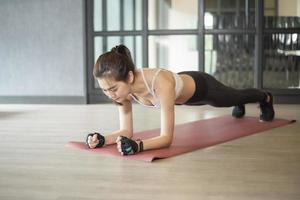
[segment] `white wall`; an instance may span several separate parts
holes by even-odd
[[[84,75],[85,69],[85,56],[84,5],[83,0],[0,0],[0,99],[4,97],[33,96],[46,97],[53,96],[68,97],[72,96],[84,99],[85,93]]]

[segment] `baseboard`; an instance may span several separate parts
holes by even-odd
[[[86,104],[87,102],[86,97],[84,96],[0,96],[0,103],[3,104]]]

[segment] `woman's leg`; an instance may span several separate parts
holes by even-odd
[[[217,107],[228,107],[235,106],[232,115],[238,118],[243,117],[245,113],[245,109],[244,104],[251,103],[259,103],[261,111],[260,119],[263,121],[271,121],[274,117],[275,113],[273,107],[273,98],[271,94],[258,89],[253,88],[245,89],[236,89],[226,86],[217,80],[212,76],[208,74],[199,72],[182,72],[191,76],[192,76],[195,81],[196,85],[196,91],[192,98],[188,100],[185,104],[190,105],[202,105],[206,104],[211,105]]]
[[[208,74],[204,73],[202,73],[202,75],[205,79],[207,88],[207,92],[205,96],[201,102],[207,104],[218,107],[227,107],[245,105],[243,104],[251,103],[264,102],[267,96],[266,93],[260,90],[252,88],[246,89],[236,89],[226,86],[220,82],[218,81],[212,76]]]

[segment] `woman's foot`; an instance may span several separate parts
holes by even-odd
[[[267,92],[266,95],[266,99],[262,102],[260,102],[260,108],[261,112],[260,117],[260,121],[272,121],[274,118],[275,114],[273,106],[273,98],[272,94]]]
[[[232,116],[236,118],[242,118],[245,114],[245,106],[243,105],[237,105],[239,106],[235,106],[232,111]]]

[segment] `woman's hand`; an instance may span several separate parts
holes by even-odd
[[[91,133],[87,135],[86,142],[87,146],[90,148],[98,148],[103,146],[105,142],[105,140],[104,136],[103,136],[99,133],[98,133],[94,132],[96,133]]]
[[[121,154],[122,155],[132,155],[137,153],[143,150],[142,145],[142,141],[135,141],[123,136],[119,136],[116,141],[118,150]]]

